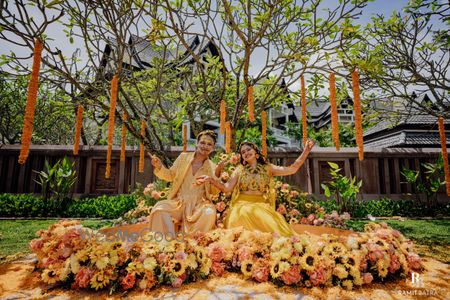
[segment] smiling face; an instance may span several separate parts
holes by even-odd
[[[256,160],[256,154],[257,154],[254,148],[253,149],[250,145],[244,144],[240,149],[240,153],[245,162],[250,163]]]
[[[204,156],[209,156],[214,149],[215,145],[214,139],[207,135],[203,135],[198,139],[197,144],[196,152],[201,155]]]

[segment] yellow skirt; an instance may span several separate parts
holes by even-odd
[[[240,194],[236,200],[236,202],[231,208],[227,218],[226,217],[225,224],[226,228],[240,227],[241,226],[248,230],[258,230],[264,232],[275,232],[282,236],[288,237],[294,235],[294,231],[286,221],[284,217],[273,209],[265,200],[262,195],[252,195]]]

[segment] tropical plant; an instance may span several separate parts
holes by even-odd
[[[420,171],[407,168],[403,169],[401,173],[404,177],[406,181],[405,183],[409,183],[416,194],[416,200],[420,203],[420,194],[425,195],[426,199],[428,210],[432,211],[436,205],[437,201],[437,194],[441,186],[445,184],[444,176],[443,163],[442,155],[440,153],[436,162],[437,163],[423,163],[421,164],[425,170],[425,175],[424,180],[420,178]]]
[[[351,179],[345,176],[340,173],[341,169],[339,168],[338,164],[332,162],[328,162],[330,169],[330,173],[332,180],[328,182],[328,185],[322,183],[321,186],[323,189],[326,197],[331,197],[332,193],[335,197],[340,212],[345,212],[352,211],[355,206],[357,202],[357,196],[359,192],[362,185],[362,179],[358,183],[355,176]]]
[[[45,199],[51,198],[56,202],[58,207],[61,207],[63,201],[68,199],[71,192],[72,187],[76,181],[77,177],[74,167],[75,162],[70,162],[65,156],[62,160],[58,160],[52,167],[46,159],[45,164],[45,171],[43,170],[39,172],[35,171],[38,175],[38,179],[34,181],[40,185],[42,189],[42,193]]]

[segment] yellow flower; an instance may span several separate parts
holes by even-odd
[[[209,276],[211,266],[212,264],[212,260],[208,258],[205,258],[201,263],[200,273],[202,273],[207,276],[208,274]]]
[[[272,277],[273,278],[277,278],[281,276],[284,272],[290,269],[290,264],[287,262],[275,261],[271,263],[270,273]]]
[[[42,272],[41,276],[42,280],[47,283],[50,284],[56,283],[59,279],[59,276],[57,276],[57,272],[51,269],[46,269]]]
[[[353,282],[350,280],[345,280],[342,282],[342,286],[347,290],[352,290],[353,288]]]
[[[302,244],[303,243],[297,242],[293,244],[294,249],[300,254],[302,254],[304,250],[304,248]]]
[[[108,269],[102,269],[104,270],[97,271],[93,276],[90,281],[91,287],[97,289],[95,290],[101,289],[107,286],[111,281],[116,279],[116,276],[113,275],[114,270]]]
[[[402,254],[398,254],[399,261],[401,265],[402,269],[403,270],[405,274],[409,274],[410,269],[409,266],[408,262],[405,255]]]
[[[200,247],[196,249],[196,254],[197,260],[201,262],[206,258],[208,257],[208,255],[206,249],[202,247]]]
[[[192,253],[188,255],[187,260],[187,267],[188,267],[194,270],[197,269],[198,265],[196,258],[196,256]]]
[[[388,269],[390,262],[388,259],[384,258],[385,259],[379,259],[376,264],[377,264],[377,268],[379,276],[382,278],[386,277],[388,273]]]
[[[133,262],[129,263],[126,269],[128,273],[139,274],[141,274],[145,272],[144,265],[142,263],[133,261],[135,262]]]
[[[253,270],[253,264],[254,264],[252,260],[244,260],[241,264],[241,271],[244,276],[244,277],[249,278],[252,276]]]
[[[186,264],[184,261],[180,260],[173,260],[171,261],[170,262],[169,269],[172,274],[176,277],[180,276],[185,273],[186,269]]]
[[[337,264],[334,268],[333,271],[333,275],[337,276],[339,279],[343,279],[348,277],[348,273],[345,267],[341,264]]]
[[[344,256],[347,252],[347,248],[341,243],[337,242],[333,242],[324,247],[322,254],[323,255],[335,258],[342,256]]]
[[[317,257],[310,252],[307,252],[301,257],[300,262],[301,267],[307,271],[312,271],[314,270],[317,263]]]
[[[153,257],[148,257],[144,260],[143,264],[143,268],[147,271],[153,271],[156,266],[157,266],[157,262],[155,258]]]
[[[80,268],[80,265],[78,260],[75,255],[76,254],[72,254],[70,258],[70,268],[74,274],[77,274]]]

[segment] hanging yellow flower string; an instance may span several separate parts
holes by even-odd
[[[110,108],[108,124],[108,139],[107,158],[106,167],[105,178],[110,178],[111,162],[111,157],[113,141],[114,134],[115,116],[115,112],[117,99],[118,89],[118,76],[117,74],[113,76],[113,78],[111,82],[111,93]]]
[[[220,132],[221,134],[225,134],[225,130],[226,116],[226,105],[225,100],[221,100],[220,107]]]
[[[128,121],[128,115],[126,111],[124,111],[122,116],[122,120],[121,139],[121,148],[120,161],[123,162],[125,161],[126,147],[126,137],[127,131],[125,123]]]
[[[186,152],[187,150],[187,126],[185,123],[183,126],[183,152]]]
[[[306,91],[304,77],[302,74],[300,78],[301,82],[301,99],[302,119],[302,139],[303,145],[306,145],[307,137],[307,122],[306,103]]]
[[[83,114],[84,110],[83,106],[79,104],[77,110],[76,124],[76,128],[74,144],[73,153],[74,155],[78,155],[79,146],[81,133],[82,123]]]
[[[143,141],[145,137],[145,132],[146,124],[145,120],[142,120],[141,123],[141,130],[140,135],[141,133],[142,140],[140,144],[140,148],[139,167],[139,173],[143,173],[144,171],[144,155],[145,149]]]
[[[231,125],[230,121],[227,121],[226,124],[226,152],[228,155],[231,151]]]
[[[25,110],[23,131],[21,141],[21,148],[18,160],[19,164],[24,164],[27,159],[31,142],[33,127],[35,111],[37,96],[39,85],[39,72],[43,47],[43,45],[40,40],[36,39],[34,49],[32,70],[31,77],[29,82],[28,89],[27,101]]]
[[[337,151],[341,150],[340,149],[339,131],[338,124],[338,116],[337,107],[336,92],[335,79],[335,75],[334,73],[330,73],[329,79],[330,89],[330,93],[331,115],[331,119],[332,135],[332,139],[335,145]]]
[[[249,86],[248,89],[248,110],[249,118],[250,122],[254,122],[255,121],[254,108],[254,95],[253,86]]]
[[[444,121],[442,117],[438,117],[438,124],[440,137],[442,153],[444,167],[444,171],[446,184],[446,191],[448,196],[450,196],[450,176],[449,165],[447,149],[446,144],[446,137],[445,132]]]
[[[358,147],[358,156],[360,161],[364,160],[364,156],[363,133],[362,126],[361,105],[360,92],[359,81],[359,77],[358,73],[355,68],[352,73],[352,85],[354,100],[354,107],[355,127],[356,143]]]
[[[266,157],[267,157],[268,150],[267,147],[267,116],[266,111],[263,111],[261,116],[262,130],[261,128],[262,134],[262,155]]]

